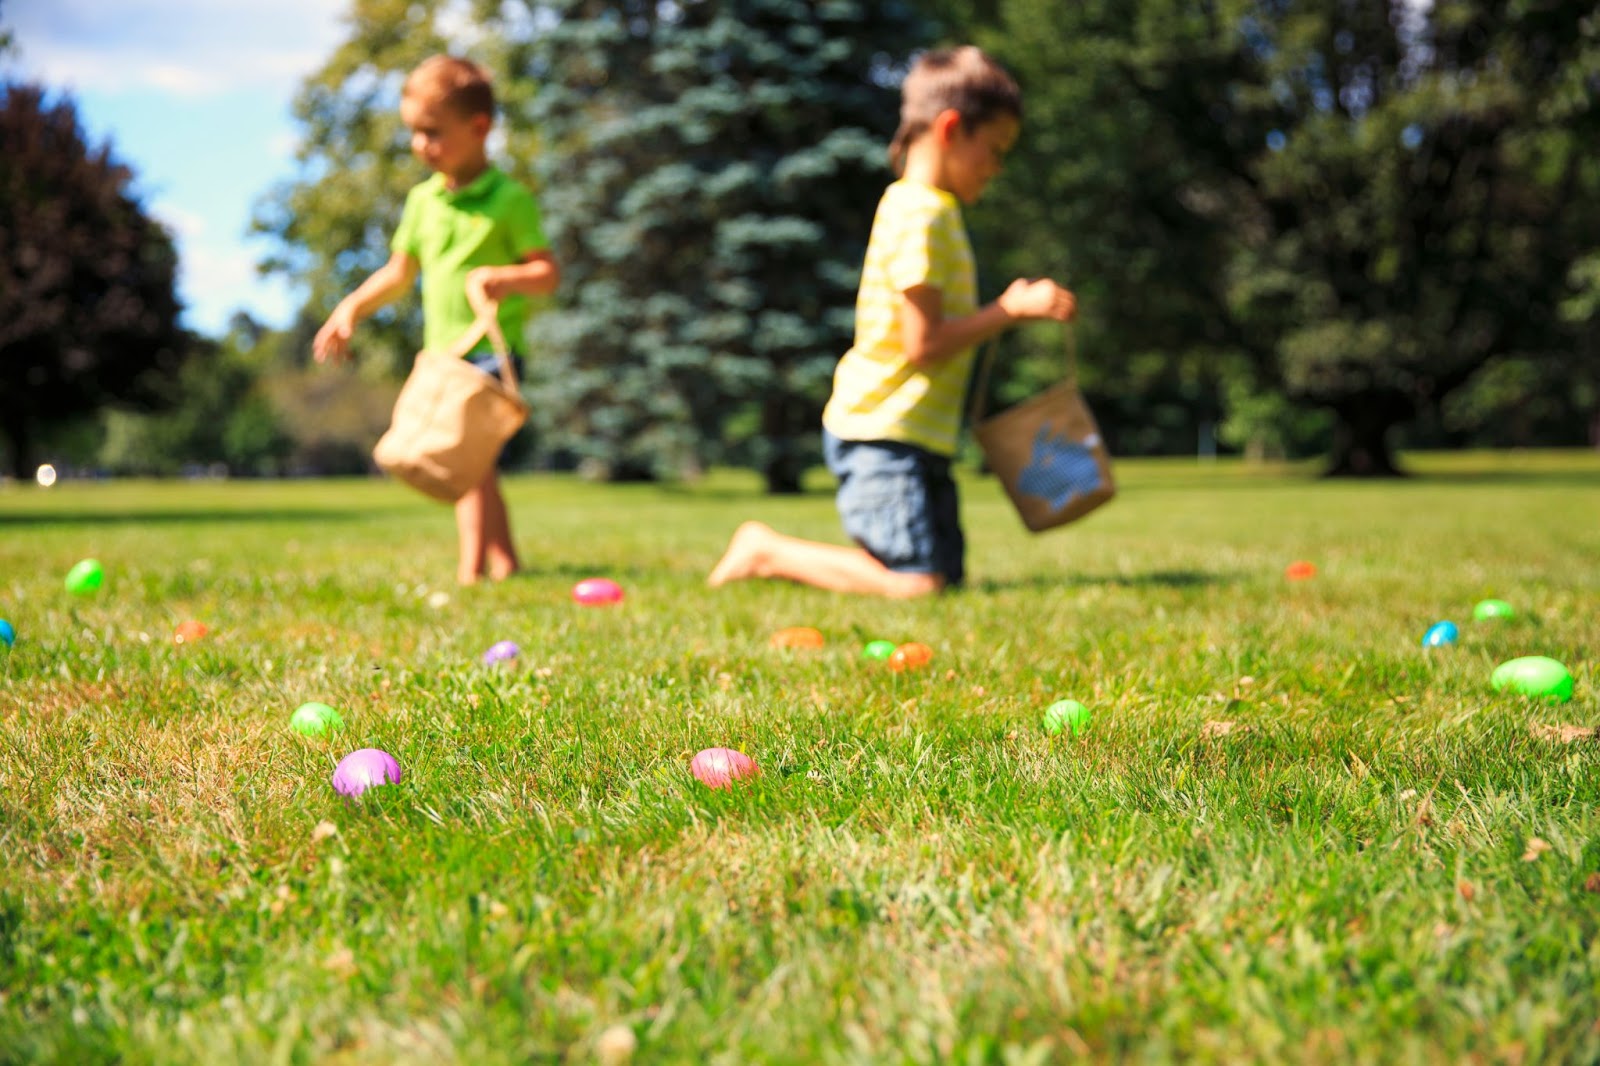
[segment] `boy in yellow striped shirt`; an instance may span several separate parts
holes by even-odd
[[[1021,319],[1070,320],[1075,312],[1074,294],[1050,280],[1015,280],[994,303],[978,307],[974,261],[959,207],[977,201],[1020,133],[1021,95],[1010,75],[980,50],[972,46],[926,53],[916,61],[903,83],[900,125],[889,148],[899,179],[886,188],[875,215],[857,299],[855,342],[837,366],[832,395],[823,415],[825,457],[839,482],[837,503],[845,529],[859,548],[807,541],[778,533],[760,522],[744,522],[708,579],[713,586],[754,577],[787,579],[828,589],[903,598],[928,594],[963,582],[964,548],[955,485],[950,473],[975,347]]]

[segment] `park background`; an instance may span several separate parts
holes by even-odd
[[[362,0],[342,12],[334,45],[294,98],[295,166],[259,189],[253,213],[261,269],[295,296],[289,321],[268,326],[244,313],[204,335],[183,327],[171,228],[148,212],[137,172],[119,166],[116,142],[84,131],[69,89],[6,75],[0,215],[0,440],[17,479],[48,459],[65,473],[351,474],[370,470],[368,451],[420,336],[414,299],[365,327],[354,371],[311,366],[308,338],[337,299],[382,260],[406,189],[425,174],[408,152],[396,111],[399,79],[427,53],[468,53],[496,72],[503,105],[497,157],[540,194],[566,281],[528,338],[535,419],[505,457],[512,469],[579,469],[598,480],[683,479],[726,464],[760,470],[770,491],[794,491],[818,455],[817,425],[835,361],[849,343],[852,296],[895,116],[897,80],[917,48],[958,40],[983,44],[1019,76],[1027,105],[1025,133],[1003,176],[968,217],[987,297],[1013,276],[1057,276],[1081,295],[1082,382],[1115,455],[1327,456],[1326,470],[1353,475],[1394,473],[1395,449],[1600,445],[1600,368],[1592,319],[1600,305],[1600,166],[1596,162],[1597,17],[1589,3],[1069,3],[1046,0],[692,3],[457,3]],[[1061,339],[1041,326],[1004,341],[993,402],[1017,400],[1062,373]],[[17,34],[0,56],[27,57],[29,40]]]
[[[1594,451],[1598,32],[1592,4],[1173,2],[355,4],[298,100],[299,170],[261,190],[256,211],[270,269],[301,295],[292,321],[194,333],[173,289],[180,245],[59,92],[8,85],[0,129],[0,414],[15,478],[0,486],[0,762],[0,1063],[1053,1062],[1600,1062],[1600,715],[1592,653],[1600,637],[1600,452]],[[992,478],[959,464],[972,581],[958,594],[894,603],[763,581],[710,590],[704,576],[743,518],[823,541],[843,539],[815,454],[818,405],[839,352],[904,62],[923,42],[972,39],[995,51],[1024,80],[1029,124],[1006,176],[969,218],[990,294],[1012,274],[1059,273],[1083,294],[1083,379],[1117,454],[1118,498],[1067,530],[1028,537]],[[413,303],[371,324],[354,370],[309,366],[308,337],[332,302],[380,258],[404,189],[417,179],[392,107],[403,70],[448,45],[493,65],[506,95],[503,159],[542,193],[569,282],[530,335],[537,415],[503,482],[527,569],[514,580],[455,589],[449,510],[368,472],[367,453],[418,338]],[[1039,327],[1008,340],[995,400],[1023,396],[1060,373],[1060,332]],[[1564,662],[1575,686],[1565,703],[1494,688],[1497,663],[1532,654]],[[342,756],[368,746],[392,753],[404,778],[347,801],[329,780]],[[762,773],[725,792],[698,783],[689,757],[713,745],[745,751]],[[927,669],[897,673],[862,655],[870,639],[927,644]],[[591,610],[572,601],[575,581],[600,574],[622,583],[623,603]],[[345,727],[317,738],[290,728],[298,704],[335,706]],[[1068,698],[1090,709],[1083,733],[1048,733],[1046,708]],[[94,556],[106,583],[83,597],[62,587],[69,566]],[[816,627],[821,649],[773,647],[789,626]],[[42,492],[31,468],[46,458],[69,476]],[[481,659],[506,639],[523,649],[510,664]],[[229,480],[94,476],[192,472]],[[1423,644],[1448,619],[1457,641]]]

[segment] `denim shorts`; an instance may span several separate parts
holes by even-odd
[[[961,584],[964,578],[964,536],[960,527],[957,491],[950,470],[950,460],[908,443],[889,441],[845,441],[823,430],[824,455],[829,469],[839,481],[836,502],[846,533],[887,568],[897,572],[942,575],[948,587]]]
[[[475,350],[465,357],[468,363],[487,374],[498,377],[500,373],[500,363],[498,355],[493,350]],[[513,353],[511,359],[519,384],[523,376],[523,361],[521,356]]]

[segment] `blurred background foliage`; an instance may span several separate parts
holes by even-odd
[[[1398,447],[1600,445],[1600,155],[1600,7],[1591,2],[1193,0],[353,0],[346,39],[298,94],[298,173],[262,196],[255,225],[276,247],[262,268],[294,278],[307,296],[300,320],[278,331],[239,318],[224,338],[191,338],[156,399],[146,387],[133,411],[113,393],[37,427],[34,442],[104,469],[155,474],[212,468],[245,475],[361,471],[419,336],[417,301],[402,302],[362,328],[357,370],[310,366],[308,338],[336,300],[382,261],[407,188],[422,177],[397,116],[399,80],[424,56],[443,49],[470,55],[494,71],[503,108],[492,150],[503,167],[538,191],[567,281],[526,338],[537,419],[506,455],[509,466],[574,467],[606,479],[686,477],[717,462],[762,469],[772,491],[790,491],[818,453],[818,414],[848,336],[855,283],[896,117],[898,78],[919,48],[971,40],[997,55],[1024,86],[1024,133],[1002,176],[967,217],[987,298],[1016,276],[1056,276],[1080,293],[1079,377],[1117,454],[1237,453],[1257,458],[1326,456],[1332,474],[1388,475]],[[1032,325],[1001,340],[990,406],[1018,401],[1064,372],[1060,330]],[[0,368],[17,359],[0,332]]]

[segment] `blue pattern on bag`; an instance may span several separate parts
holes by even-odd
[[[1051,436],[1049,426],[1043,426],[1035,438],[1030,461],[1018,476],[1017,487],[1020,492],[1043,499],[1054,512],[1060,510],[1076,496],[1089,493],[1103,487],[1100,470],[1091,450],[1094,438],[1081,443]]]

